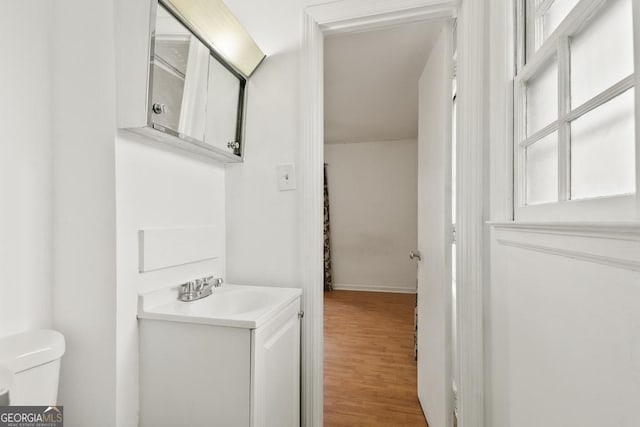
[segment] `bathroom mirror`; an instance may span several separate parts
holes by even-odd
[[[215,157],[230,161],[242,161],[242,140],[246,79],[227,64],[211,49],[176,17],[170,9],[158,2],[155,20],[155,31],[152,35],[151,51],[148,120],[153,129],[177,137],[183,142],[197,146],[199,152],[210,153]]]
[[[240,81],[212,56],[209,58],[208,91],[208,111],[206,123],[205,138],[206,143],[219,148],[229,148],[225,145],[230,141],[240,141],[241,130],[239,127],[241,123],[238,119],[241,112],[241,96],[243,92]]]

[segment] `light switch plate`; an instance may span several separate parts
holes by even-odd
[[[277,166],[278,183],[278,187],[280,191],[287,191],[296,189],[296,180],[295,169],[294,164],[281,164]]]

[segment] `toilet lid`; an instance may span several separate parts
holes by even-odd
[[[63,335],[57,331],[49,330],[34,330],[2,338],[0,338],[0,365],[4,366],[13,374],[47,363],[60,358],[64,354],[65,348],[65,341]]]

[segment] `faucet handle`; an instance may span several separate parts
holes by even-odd
[[[183,293],[190,293],[194,291],[196,285],[197,284],[192,281],[189,281],[185,283],[181,285],[181,286]]]
[[[221,278],[214,278],[214,276],[209,276],[202,279],[203,283],[203,286],[207,286],[218,287],[223,283],[223,279]]]

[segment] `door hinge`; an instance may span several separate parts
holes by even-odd
[[[451,224],[450,229],[450,239],[452,244],[455,244],[457,240],[456,239],[456,224]]]
[[[453,395],[452,397],[453,401],[453,427],[458,427],[459,425],[459,419],[458,421],[459,413],[459,409],[458,394],[456,388],[454,387],[452,391]]]

